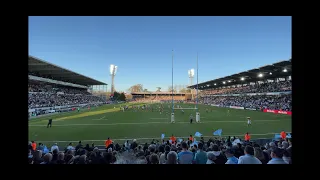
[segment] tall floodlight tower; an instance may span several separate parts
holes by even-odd
[[[111,94],[113,94],[115,90],[114,83],[114,78],[116,74],[117,70],[118,67],[112,64],[110,66],[111,83]]]
[[[190,87],[191,86],[193,82],[194,74],[194,69],[190,69],[189,71],[188,69],[189,82]]]
[[[189,81],[190,79],[189,84],[190,86],[193,85],[194,71],[193,67],[192,69],[188,70],[188,71]],[[193,96],[194,92],[193,94],[193,89],[191,89],[191,93],[192,99],[192,101],[194,97]]]

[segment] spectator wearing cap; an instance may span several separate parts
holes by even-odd
[[[234,149],[229,148],[229,150],[228,148],[225,152],[225,154],[227,158],[227,162],[224,164],[238,164],[238,157],[237,159],[234,155],[235,153]]]
[[[58,143],[54,143],[52,147],[51,148],[51,152],[53,152],[56,148],[59,153],[59,148],[57,144]]]
[[[213,152],[208,152],[207,155],[207,159],[208,157],[206,164],[216,164],[214,161],[217,159]]]
[[[207,157],[207,153],[203,151],[203,143],[200,142],[198,145],[198,149],[195,155],[195,163],[198,164],[206,164],[208,158]]]
[[[182,150],[179,154],[178,152],[178,160],[179,164],[192,164],[193,160],[193,153],[188,150],[188,146],[186,142],[183,142],[182,145]]]
[[[272,149],[271,152],[271,157],[272,159],[266,164],[288,164],[281,158],[283,158],[283,154],[284,150],[277,147],[276,147]]]
[[[238,164],[262,164],[262,162],[258,159],[255,157],[254,156],[254,148],[252,146],[248,145],[245,148],[244,153],[245,155],[244,156],[240,156],[238,162]]]

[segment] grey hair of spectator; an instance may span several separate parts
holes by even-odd
[[[167,159],[166,164],[177,164],[177,153],[174,151],[170,151],[167,155]]]
[[[51,162],[51,161],[53,157],[51,153],[46,153],[43,158],[44,162],[48,163]]]

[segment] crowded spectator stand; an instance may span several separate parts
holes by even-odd
[[[196,138],[179,141],[172,141],[173,137],[168,139],[154,140],[148,143],[139,143],[136,139],[128,140],[123,144],[116,143],[110,138],[106,139],[105,146],[100,147],[93,144],[84,144],[80,141],[75,146],[71,143],[66,147],[60,148],[57,143],[53,144],[51,148],[46,146],[39,141],[38,145],[35,141],[29,142],[29,150],[28,159],[30,164],[291,164],[292,139],[287,137],[281,132],[281,138],[276,140],[271,141],[264,144],[260,144],[254,141],[244,141],[239,137],[230,137],[225,138],[217,137],[213,137],[206,140],[201,136],[195,145]]]

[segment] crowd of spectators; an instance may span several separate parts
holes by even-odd
[[[52,94],[60,92],[61,93],[71,95],[76,95],[74,94],[83,95],[90,95],[90,94],[86,89],[74,88],[61,86],[49,84],[28,84],[28,92],[40,93],[50,93]]]
[[[99,103],[104,102],[106,101],[102,97],[94,96],[91,94],[85,89],[81,89],[69,87],[59,87],[51,85],[37,84],[29,84],[28,86],[29,90],[28,103],[28,108],[54,107],[55,106],[63,106],[79,104],[84,104]]]
[[[171,144],[170,140],[161,142],[153,140],[151,143],[139,144],[134,140],[131,142],[127,141],[121,145],[113,141],[105,150],[100,149],[93,144],[82,145],[80,140],[78,145],[74,147],[71,142],[64,150],[60,150],[56,143],[49,149],[45,149],[46,147],[40,142],[37,148],[35,142],[29,142],[29,155],[28,153],[29,164],[291,164],[292,139],[282,139],[278,141],[272,141],[264,145],[260,145],[251,141],[240,141],[240,143],[234,143],[235,137],[224,139],[211,138],[206,142],[202,136],[200,141],[198,141],[197,145],[188,140]]]
[[[287,81],[271,82],[261,84],[249,85],[241,87],[229,88],[217,89],[211,90],[207,90],[203,92],[206,94],[213,94],[217,95],[226,94],[235,94],[254,93],[259,93],[276,92],[280,92],[291,91],[292,89],[292,81],[290,80]]]
[[[208,96],[202,97],[201,102],[208,104],[213,104],[218,105],[224,107],[233,106],[237,106],[246,108],[259,109],[265,109],[291,111],[292,107],[292,97],[291,93],[286,95],[272,95],[244,96]]]

